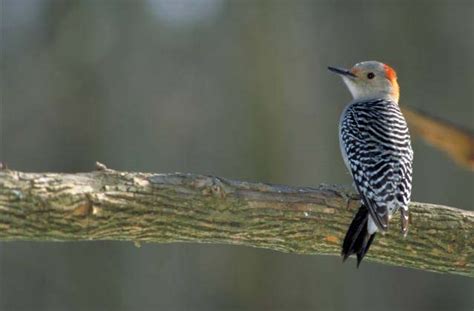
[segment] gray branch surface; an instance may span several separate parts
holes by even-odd
[[[352,190],[339,186],[321,186],[317,188],[302,188],[237,181],[208,176],[185,174],[159,174],[120,172],[99,166],[99,170],[88,173],[67,174],[49,173],[28,173],[6,170],[0,171],[0,241],[55,241],[112,240],[161,243],[185,242],[242,245],[300,254],[339,255],[342,241],[349,224],[359,205],[357,196]],[[451,273],[474,277],[474,255],[474,212],[425,203],[412,203],[409,234],[405,239],[399,232],[399,217],[393,217],[390,232],[384,236],[378,235],[366,259],[381,263],[443,273]]]

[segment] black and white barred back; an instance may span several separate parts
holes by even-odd
[[[411,146],[410,137],[407,125],[398,105],[394,102],[386,99],[375,99],[377,100],[355,102],[346,107],[341,117],[340,124],[340,143],[344,161],[352,175],[356,187],[362,199],[362,207],[354,219],[344,241],[343,252],[344,259],[356,252],[360,263],[368,248],[377,229],[383,232],[387,230],[390,217],[400,208],[401,214],[402,232],[406,234],[408,226],[408,205],[411,194],[413,153]],[[368,227],[368,233],[366,228],[358,228],[362,226]],[[363,236],[357,237],[365,230]],[[374,228],[370,229],[371,221]]]

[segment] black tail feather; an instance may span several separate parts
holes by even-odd
[[[357,253],[357,268],[359,267],[362,260],[369,249],[371,244],[373,241],[375,237],[376,233],[370,234],[367,231],[364,238],[364,244],[363,242],[362,246]]]
[[[341,255],[343,256],[343,261],[353,254],[357,254],[357,266],[358,268],[362,260],[366,254],[376,234],[369,234],[367,227],[368,220],[369,214],[368,208],[364,205],[362,205],[353,220],[347,232],[343,243]]]

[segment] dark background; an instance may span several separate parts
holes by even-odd
[[[418,108],[470,129],[474,123],[474,1],[257,1],[219,0],[93,1],[1,0],[1,109],[0,158],[17,170],[66,172],[91,171],[98,160],[117,170],[161,172],[189,172],[218,175],[230,178],[314,187],[320,183],[352,183],[340,157],[337,130],[339,115],[351,96],[339,79],[325,70],[327,65],[349,66],[363,60],[382,60],[397,69],[401,88],[401,105]],[[465,277],[424,272],[366,262],[356,271],[353,260],[343,266],[337,257],[293,255],[245,247],[185,244],[136,246],[119,242],[47,243],[0,243],[0,310],[471,310],[474,306],[473,281]],[[472,209],[474,182],[473,174],[456,165],[441,153],[414,137],[414,200]]]

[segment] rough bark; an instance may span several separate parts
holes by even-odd
[[[302,254],[339,255],[342,240],[353,215],[358,207],[358,197],[349,189],[339,186],[323,185],[317,188],[302,188],[237,181],[214,177],[188,174],[155,174],[118,172],[101,167],[98,171],[88,173],[66,174],[44,173],[27,173],[6,170],[0,171],[0,241],[28,240],[33,241],[120,240],[126,241],[164,243],[184,242],[219,243],[249,246]],[[473,243],[474,213],[453,208],[425,203],[411,203],[410,231],[407,238],[403,238],[399,232],[398,216],[393,218],[391,231],[384,236],[378,235],[366,258],[371,261],[423,270],[474,276]]]

